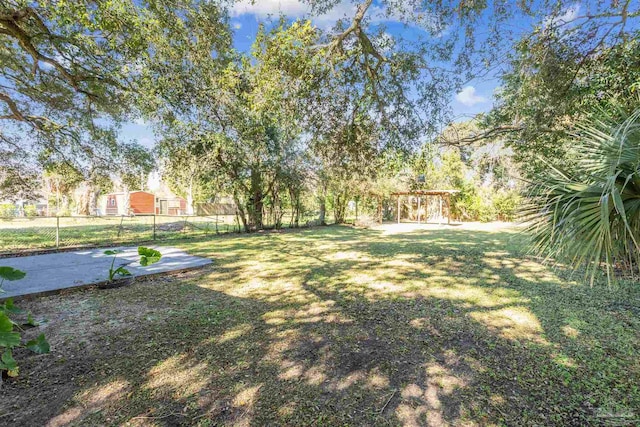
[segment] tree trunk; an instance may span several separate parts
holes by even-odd
[[[319,207],[319,212],[318,221],[319,225],[326,225],[325,216],[326,218],[326,197],[323,195],[318,197]]]
[[[92,170],[89,176],[82,184],[82,195],[80,198],[80,204],[77,208],[79,214],[88,216],[92,215],[96,215],[98,197],[101,191],[99,187],[96,183],[97,176],[95,170]]]
[[[335,223],[340,224],[345,223],[345,217],[348,199],[346,192],[341,192],[334,196],[334,211]]]
[[[76,211],[78,215],[82,215],[86,216],[90,215],[90,210],[89,206],[91,194],[91,187],[89,183],[85,181],[82,185],[80,195],[76,192],[74,198],[76,202]]]
[[[57,215],[62,215],[66,216],[69,215],[69,198],[68,196],[63,194],[61,197],[60,205],[58,207],[58,211]]]
[[[342,208],[341,197],[338,195],[334,197],[334,204],[333,208],[334,212],[334,221],[337,225],[338,224],[344,223],[344,211]]]
[[[301,212],[300,193],[296,189],[290,188],[289,193],[291,202],[292,214],[290,225],[292,227],[299,227],[299,223]]]
[[[89,215],[96,215],[98,214],[97,210],[97,201],[101,192],[100,188],[96,189],[95,187],[90,187],[89,190],[89,199],[88,203],[89,211]]]
[[[246,214],[244,210],[243,206],[238,197],[234,193],[234,200],[236,204],[237,211],[236,216],[239,216],[243,225],[246,233],[250,232],[250,227],[246,217]]]
[[[130,209],[131,211],[130,198],[130,193],[129,188],[127,185],[123,185],[123,211],[120,213],[123,215],[129,215]]]
[[[248,205],[247,206],[249,212],[250,226],[255,229],[263,229],[263,218],[264,196],[262,189],[262,173],[257,169],[252,167],[251,174],[251,193]]]
[[[61,210],[61,199],[59,185],[59,179],[56,185],[56,212],[57,216],[58,214]]]
[[[186,197],[186,214],[188,215],[192,215],[194,214],[194,210],[193,189],[193,184],[191,183],[188,187]]]

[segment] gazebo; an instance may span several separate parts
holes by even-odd
[[[401,209],[401,197],[404,196],[417,197],[418,209],[417,218],[417,222],[421,223],[420,212],[421,202],[423,197],[425,197],[428,204],[428,197],[431,196],[438,197],[439,201],[439,214],[440,218],[443,218],[443,204],[446,200],[447,210],[447,224],[451,224],[450,196],[453,194],[459,193],[459,190],[412,190],[414,191],[397,192],[390,194],[397,197],[397,222],[400,223]],[[426,223],[427,218],[425,218]]]

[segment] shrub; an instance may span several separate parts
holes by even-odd
[[[25,205],[24,208],[24,215],[27,217],[33,217],[37,216],[37,210],[35,205]]]
[[[477,219],[477,212],[480,200],[477,193],[477,189],[469,182],[465,182],[459,187],[460,192],[451,196],[451,215],[459,220],[473,220]]]
[[[67,217],[67,216],[71,216],[71,212],[70,208],[66,207],[64,208],[62,208],[57,211],[56,216]]]
[[[14,204],[8,203],[2,203],[4,204],[0,204],[0,217],[7,218],[11,218],[16,216],[16,207]]]
[[[492,203],[497,219],[503,221],[513,221],[517,218],[518,210],[522,201],[521,197],[517,191],[506,191],[504,192],[500,192],[494,195]]]
[[[490,222],[496,220],[496,213],[494,207],[492,203],[481,200],[479,205],[477,209],[477,213],[476,216],[478,221],[485,222]]]
[[[490,201],[490,196],[487,192],[477,188],[471,181],[465,181],[461,187],[460,192],[452,196],[451,201],[451,207],[452,215],[460,220],[476,221],[489,222],[495,219],[495,213],[494,208]]]

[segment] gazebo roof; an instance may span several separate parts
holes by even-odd
[[[455,194],[460,192],[460,190],[455,190],[449,189],[447,190],[418,190],[398,192],[391,193],[392,196],[409,195],[446,195]]]

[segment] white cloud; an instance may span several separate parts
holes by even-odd
[[[561,14],[555,15],[551,15],[545,18],[543,23],[544,27],[556,26],[561,25],[572,22],[578,17],[580,9],[580,3],[575,3],[575,4],[566,8]]]
[[[246,0],[242,0],[233,4],[231,11],[231,16],[239,16],[245,14],[253,14],[260,18],[264,18],[270,15],[274,14],[276,15],[281,13],[291,17],[298,17],[308,13],[309,7],[298,0],[260,0],[256,1]]]
[[[323,27],[327,27],[331,26],[341,19],[352,19],[355,15],[358,5],[348,0],[341,1],[325,13],[318,15],[312,14],[312,9],[309,5],[298,0],[257,0],[253,2],[250,0],[240,0],[231,7],[230,13],[232,17],[236,17],[247,14],[254,14],[258,19],[262,19],[272,16],[277,16],[281,14],[293,19],[306,17],[310,17],[316,26]],[[386,8],[374,5],[366,12],[369,18],[371,23],[378,23],[386,21],[400,21],[402,18],[402,13],[394,9],[396,13],[392,14],[388,14]],[[413,10],[415,0],[402,0],[406,3],[405,10]]]
[[[146,123],[144,119],[142,118],[136,118],[134,121],[135,124],[142,126],[146,125]]]
[[[317,25],[321,27],[329,27],[335,24],[337,20],[344,19],[352,19],[355,15],[357,8],[357,6],[349,2],[343,1],[332,8],[331,10],[324,14],[312,17],[312,21]]]
[[[465,86],[457,95],[456,93],[455,99],[459,102],[466,106],[470,107],[480,103],[484,103],[488,100],[484,97],[476,94],[476,88],[473,86]]]
[[[558,17],[558,21],[559,20],[563,22],[570,22],[576,19],[578,16],[580,9],[580,4],[577,4],[577,3],[572,6],[566,9],[566,11],[562,15]]]

